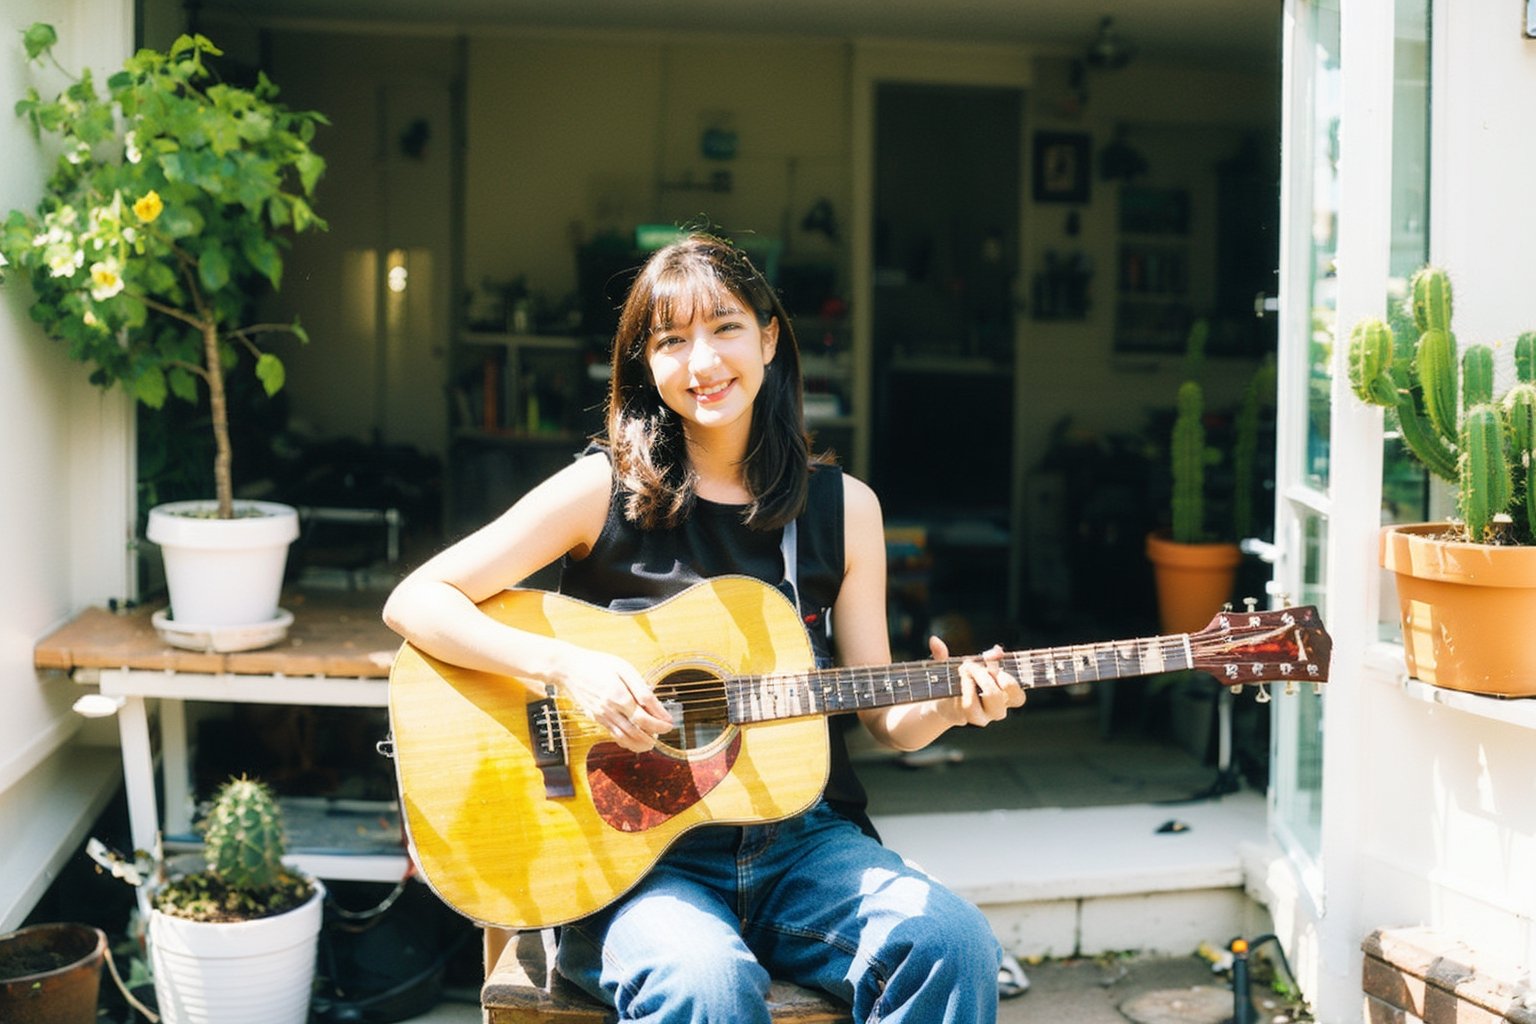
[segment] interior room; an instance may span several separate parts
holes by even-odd
[[[405,5],[222,0],[186,6],[146,0],[142,41],[159,46],[189,27],[216,39],[234,76],[263,68],[291,106],[321,110],[331,121],[315,144],[329,162],[317,209],[330,228],[294,244],[281,293],[262,300],[275,318],[303,317],[310,344],[277,342],[288,369],[286,390],[241,445],[242,489],[316,507],[395,511],[394,523],[313,522],[290,563],[295,583],[379,591],[428,553],[486,521],[579,451],[600,425],[609,336],[626,272],[679,227],[706,224],[743,244],[782,292],[806,363],[808,423],[816,442],[881,493],[889,532],[891,633],[897,659],[925,658],[927,633],[940,631],[956,649],[1035,648],[1157,634],[1159,626],[1143,536],[1168,521],[1168,434],[1192,325],[1210,327],[1202,376],[1213,451],[1229,433],[1245,388],[1275,342],[1264,300],[1277,290],[1279,15],[1237,0],[1119,4],[1101,13],[1064,0],[970,5],[964,13],[898,2],[873,18],[858,5],[597,4],[580,14],[541,3]],[[1019,805],[1169,799],[1201,791],[1219,769],[1216,689],[1205,679],[1170,676],[1036,693],[1017,726],[1022,744],[1068,734],[1083,770],[1049,787],[1026,781],[1028,767],[996,768],[999,747],[956,735],[934,770],[990,772],[950,782]],[[141,488],[174,497],[179,437],[141,431]],[[1239,700],[1236,771],[1264,772],[1266,716]],[[869,753],[875,785],[912,793],[912,767]],[[1239,586],[1261,595],[1267,567],[1247,558]],[[1165,776],[1133,764],[1134,752],[1169,760]],[[1272,495],[1260,492],[1260,537]]]

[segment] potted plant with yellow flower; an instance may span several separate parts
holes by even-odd
[[[63,73],[70,81],[52,100],[31,87],[15,108],[38,136],[54,138],[60,151],[34,212],[11,211],[0,230],[0,259],[27,276],[36,295],[31,314],[49,335],[67,345],[71,356],[92,366],[91,380],[104,387],[120,384],[138,401],[158,410],[172,397],[194,403],[205,393],[213,436],[215,501],[167,505],[151,510],[147,534],[164,552],[171,607],[166,638],[237,649],[281,637],[268,627],[284,622],[277,605],[287,547],[298,534],[297,515],[291,507],[234,499],[226,376],[249,365],[267,396],[284,386],[284,364],[257,341],[277,330],[308,340],[300,323],[250,323],[251,298],[261,288],[280,286],[288,235],[325,227],[310,205],[325,162],[310,146],[323,116],[287,109],[264,73],[250,89],[219,81],[209,63],[222,52],[202,35],[182,36],[165,52],[142,49],[107,79],[103,96],[88,68],[75,77],[53,60],[54,29],[35,23],[23,34],[27,59]],[[188,563],[209,554],[222,563],[209,578]],[[248,569],[251,583],[236,582],[229,574]]]

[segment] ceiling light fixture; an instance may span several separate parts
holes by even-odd
[[[1114,26],[1112,17],[1106,16],[1101,19],[1098,34],[1087,50],[1084,59],[1089,66],[1101,70],[1110,70],[1122,68],[1129,62],[1134,53],[1134,49],[1124,41]]]

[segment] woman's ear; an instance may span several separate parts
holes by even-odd
[[[765,366],[771,363],[776,353],[777,344],[779,333],[779,322],[777,317],[772,317],[767,325],[762,330],[762,340],[763,362]]]

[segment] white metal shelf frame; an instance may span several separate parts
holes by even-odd
[[[102,695],[123,701],[117,714],[132,842],[137,850],[153,850],[162,825],[155,787],[154,754],[147,701],[158,700],[165,800],[163,829],[168,835],[191,832],[194,807],[185,705],[189,701],[371,708],[388,707],[388,679],[371,677],[294,676],[281,674],[192,673],[170,670],[120,668],[75,670],[76,681],[98,683]],[[366,881],[397,881],[406,874],[408,860],[403,849],[399,854],[348,854],[295,852],[286,860],[295,867],[321,878]]]

